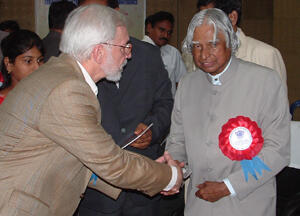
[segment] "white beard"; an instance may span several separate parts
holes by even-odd
[[[103,70],[106,75],[106,79],[110,81],[117,82],[121,79],[121,75],[122,75],[123,68],[127,63],[127,59],[125,59],[123,63],[119,66],[121,67],[117,67],[114,58],[112,56],[112,52],[110,49],[108,58],[104,66],[103,65]]]
[[[106,79],[111,81],[118,82],[121,78],[124,66],[127,64],[127,59],[125,59],[125,60],[122,64],[118,69],[114,69],[112,68],[107,70],[110,70],[106,72],[108,73],[104,72],[107,74]]]

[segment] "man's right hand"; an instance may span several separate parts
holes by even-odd
[[[175,184],[172,189],[171,189],[168,191],[163,191],[160,193],[166,196],[172,195],[178,193],[183,181],[183,177],[182,168],[184,167],[184,163],[173,159],[169,153],[167,152],[165,152],[163,156],[157,159],[156,161],[162,163],[166,163],[170,166],[173,166],[177,168],[177,179]]]

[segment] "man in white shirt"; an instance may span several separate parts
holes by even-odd
[[[121,188],[138,190],[151,196],[163,190],[166,195],[178,192],[182,179],[181,168],[165,153],[169,165],[157,163],[143,156],[120,149],[106,132],[101,125],[101,111],[96,95],[99,92],[95,83],[104,78],[114,81],[120,80],[122,71],[127,59],[131,58],[131,46],[124,20],[121,14],[107,7],[96,5],[90,5],[85,7],[79,7],[70,14],[66,22],[59,49],[64,53],[57,58],[53,57],[41,68],[20,82],[1,105],[0,112],[0,135],[1,139],[0,150],[0,215],[12,216],[33,215],[54,215],[59,216],[72,215],[82,197],[88,183],[114,199],[118,197]],[[90,181],[92,171],[98,176]]]
[[[168,44],[173,32],[174,18],[172,14],[164,11],[161,11],[147,17],[145,21],[145,31],[146,35],[144,36],[143,41],[150,43],[156,46],[160,47],[161,54],[165,67],[168,72],[172,85],[172,92],[174,98],[177,86],[177,85],[182,76],[186,73],[186,69],[181,56],[180,52],[174,47]]]

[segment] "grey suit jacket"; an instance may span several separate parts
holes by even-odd
[[[169,183],[171,176],[171,170],[168,166],[154,162],[149,159],[130,152],[121,150],[113,141],[111,136],[107,134],[100,124],[101,114],[98,100],[85,80],[77,63],[67,55],[63,55],[58,58],[54,58],[24,79],[9,93],[5,101],[0,107],[0,216],[61,216],[72,215],[80,200],[80,196],[85,190],[91,175],[91,170],[111,184],[123,188],[136,189],[152,195],[162,190]],[[115,190],[113,186],[106,184],[102,188],[108,195],[115,196]]]
[[[276,193],[275,176],[289,161],[289,139],[290,117],[288,106],[287,94],[279,76],[270,69],[237,59],[233,57],[231,64],[226,72],[220,77],[222,86],[215,86],[211,84],[206,73],[199,70],[197,72],[188,74],[180,83],[177,92],[172,116],[171,131],[167,145],[167,149],[176,160],[187,161],[192,171],[191,179],[188,189],[188,196],[184,215],[223,216],[275,216]],[[258,155],[272,171],[264,171],[257,181],[250,175],[248,182],[245,181],[243,172],[239,161],[233,161],[224,155],[218,146],[219,142],[218,138],[223,125],[230,119],[240,115],[245,116],[256,122],[262,130],[264,141],[264,146]],[[228,178],[237,194],[235,197],[227,196],[214,203],[210,203],[196,197],[197,185],[207,181],[222,181]]]

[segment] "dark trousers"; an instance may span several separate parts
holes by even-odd
[[[162,196],[161,200],[160,198],[159,208],[159,212],[158,216],[184,216],[184,209],[185,205],[184,198],[184,187],[183,187],[178,194],[177,194],[170,196]]]
[[[276,211],[277,211],[276,215],[279,216],[299,216],[300,214],[300,169],[290,168],[291,167],[286,167],[276,176],[277,186],[277,206]]]
[[[140,206],[136,205],[136,203],[127,196],[124,203],[121,208],[111,213],[105,213],[96,211],[82,206],[78,209],[77,210],[73,216],[158,216],[159,214],[158,212],[159,200],[152,200],[147,203],[147,205]]]

